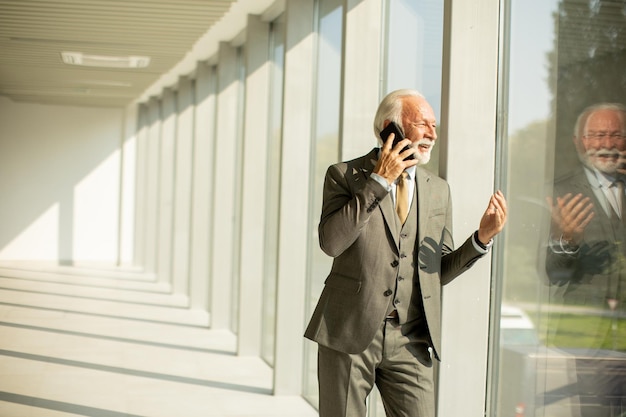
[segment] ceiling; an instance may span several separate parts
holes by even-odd
[[[274,0],[123,0],[0,0],[0,96],[5,96],[14,101],[83,106],[125,106],[145,93],[147,89],[178,64],[202,37],[237,4],[247,3],[250,12],[258,13]],[[559,63],[587,60],[591,51],[597,56],[624,48],[626,33],[623,29],[626,12],[623,0],[609,0],[590,2],[586,0],[564,0],[565,8],[560,11]],[[151,62],[146,68],[132,69],[116,69],[69,65],[62,61],[61,52],[80,52],[87,54],[110,56],[149,56]],[[226,19],[219,24],[231,28],[231,20]],[[590,22],[595,30],[589,30]]]
[[[0,96],[5,96],[14,101],[83,106],[125,106],[140,95],[163,74],[181,60],[199,38],[228,11],[236,0],[0,0]],[[65,64],[61,56],[61,52],[80,52],[84,54],[107,56],[149,56],[151,61],[147,67],[134,69],[102,68]]]

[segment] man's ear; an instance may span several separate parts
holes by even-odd
[[[575,148],[579,155],[583,154],[587,151],[584,148],[584,147],[580,138],[575,135],[572,136],[572,141],[575,147]]]

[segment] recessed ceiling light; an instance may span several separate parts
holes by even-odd
[[[82,85],[94,86],[105,87],[132,87],[132,83],[124,81],[104,80],[81,80],[76,83]]]
[[[64,63],[72,65],[77,65],[94,67],[117,68],[144,68],[148,66],[150,62],[150,57],[144,56],[116,56],[94,55],[84,54],[80,52],[61,52],[61,56]]]

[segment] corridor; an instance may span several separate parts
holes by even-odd
[[[235,356],[236,338],[230,331],[206,329],[207,314],[186,309],[186,299],[169,294],[169,285],[154,282],[153,277],[130,270],[83,269],[76,267],[29,265],[14,263],[0,265],[0,417],[59,417],[64,416],[129,417],[312,417],[318,414],[301,396],[271,396],[272,371],[261,358]]]

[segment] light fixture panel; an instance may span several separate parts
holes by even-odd
[[[150,62],[150,57],[144,56],[114,56],[98,55],[84,54],[80,52],[61,52],[61,56],[64,63],[71,65],[108,68],[119,68],[123,69],[136,68],[144,68],[148,66]]]

